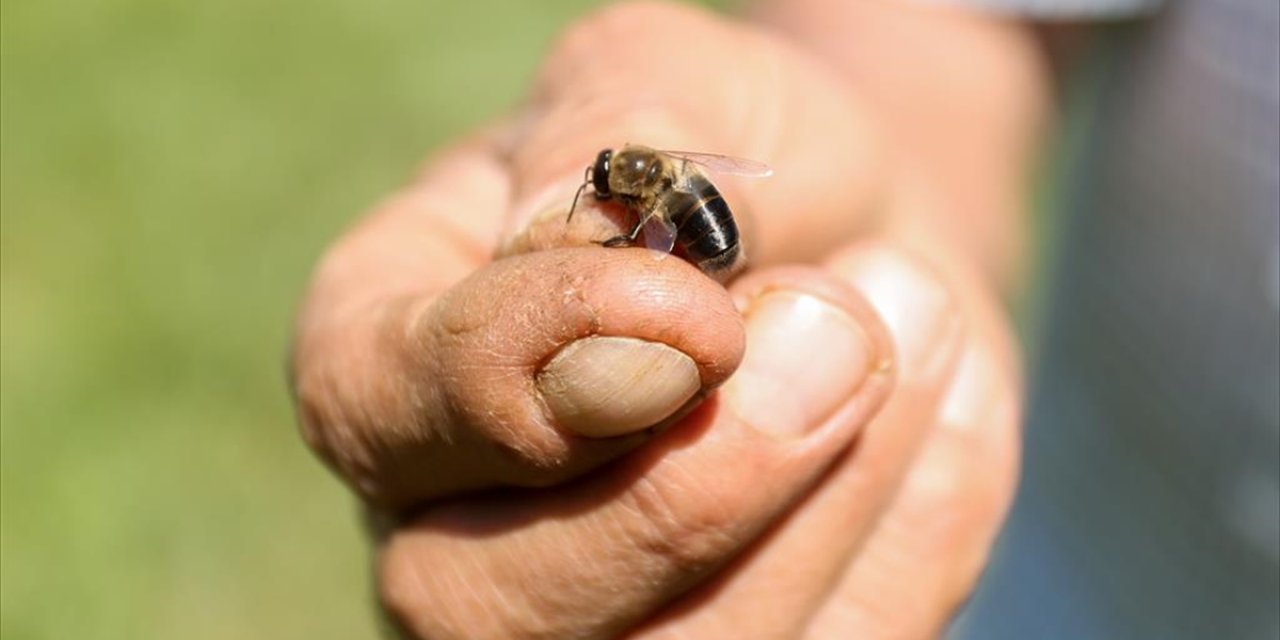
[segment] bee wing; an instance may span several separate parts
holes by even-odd
[[[665,253],[670,253],[674,247],[678,229],[675,225],[657,215],[652,215],[645,222],[643,229],[645,244],[648,248]]]
[[[668,150],[659,151],[668,156],[693,163],[706,168],[716,173],[753,178],[759,178],[770,177],[773,173],[773,169],[763,162],[717,154]]]

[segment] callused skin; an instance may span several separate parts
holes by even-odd
[[[938,250],[934,266],[896,237],[867,238],[869,219],[910,217],[938,203],[887,190],[912,182],[881,166],[865,111],[831,70],[760,29],[689,7],[649,2],[612,5],[569,29],[538,75],[538,105],[522,123],[472,140],[438,157],[420,179],[338,242],[320,267],[298,322],[294,367],[304,432],[371,508],[391,514],[375,560],[380,601],[407,636],[430,638],[783,637],[809,640],[929,636],[968,592],[1004,510],[1016,466],[1016,373],[1007,366],[1007,326],[978,279],[949,279],[972,270],[956,252]],[[542,159],[592,157],[606,140],[637,140],[782,160],[777,178],[733,197],[753,227],[753,269],[723,288],[681,259],[658,260],[642,251],[603,251],[586,235],[567,235],[561,200],[579,175]],[[489,258],[507,233],[531,239],[497,260]],[[611,219],[589,208],[595,229],[605,236]],[[770,73],[742,64],[743,59],[771,61]],[[696,66],[686,56],[691,42],[704,47]]]

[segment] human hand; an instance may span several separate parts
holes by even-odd
[[[638,3],[610,8],[572,28],[551,54],[522,115],[436,158],[417,181],[345,236],[324,259],[299,318],[292,372],[306,439],[358,492],[381,522],[378,579],[382,600],[405,634],[423,637],[829,637],[919,635],[936,631],[973,583],[1009,499],[1016,467],[1016,376],[1005,324],[971,268],[941,249],[926,262],[876,234],[879,220],[936,205],[901,188],[900,169],[885,161],[876,132],[848,88],[819,64],[765,33],[686,8]],[[742,224],[753,269],[725,290],[683,261],[644,250],[578,246],[616,233],[616,218],[588,197],[569,228],[563,218],[584,166],[600,148],[630,141],[768,160],[778,174],[760,183],[717,181]]]

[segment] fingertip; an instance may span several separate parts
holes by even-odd
[[[447,407],[454,441],[473,443],[478,440],[505,453],[489,457],[497,466],[480,472],[503,483],[535,485],[547,477],[561,480],[641,443],[628,435],[639,434],[685,408],[724,381],[741,362],[745,339],[742,321],[727,292],[683,260],[642,249],[606,249],[585,247],[550,250],[509,257],[484,268],[433,303],[416,330],[433,358],[427,363],[426,384],[433,390],[436,405]]]
[[[1001,364],[997,345],[976,336],[964,351],[951,384],[946,391],[939,409],[939,426],[941,437],[947,439],[971,462],[967,504],[975,505],[974,516],[979,522],[990,523],[993,531],[996,523],[1002,522],[1011,504],[1016,487],[1020,464],[1021,399],[1018,380]]]
[[[861,292],[876,310],[892,336],[904,373],[913,378],[940,376],[954,364],[961,347],[965,330],[964,315],[957,297],[949,283],[929,260],[886,241],[871,240],[861,242],[833,254],[825,263],[826,267],[839,278]]]
[[[741,368],[724,389],[730,408],[739,418],[760,430],[776,436],[800,437],[835,421],[855,428],[872,415],[887,396],[893,375],[893,347],[885,328],[871,307],[851,288],[820,269],[788,266],[750,274],[732,287],[736,301],[746,317],[748,348]]]
[[[574,341],[560,350],[536,376],[536,387],[559,425],[583,436],[601,438],[627,434],[653,426],[674,413],[698,393],[702,386],[697,366],[689,356],[662,343],[622,337],[589,337]]]
[[[689,263],[673,255],[640,248],[608,248],[591,247],[567,250],[568,257],[579,267],[581,276],[575,279],[583,302],[598,310],[596,333],[603,335],[625,335],[667,344],[689,354],[697,364],[705,382],[715,384],[723,381],[736,366],[741,357],[744,339],[742,321],[728,292]]]

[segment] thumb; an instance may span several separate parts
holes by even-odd
[[[853,290],[814,269],[759,274],[734,287],[744,297],[749,345],[741,373],[680,424],[612,466],[563,487],[507,494],[438,506],[390,536],[379,561],[383,601],[404,626],[423,637],[599,637],[619,634],[699,583],[744,550],[807,493],[885,400],[892,382],[889,338],[871,308]]]
[[[742,322],[727,292],[680,259],[656,259],[647,251],[574,248],[515,256],[484,267],[435,299],[416,300],[379,316],[368,340],[341,340],[298,380],[301,415],[312,427],[317,448],[364,496],[376,504],[398,510],[457,493],[500,486],[547,486],[574,477],[649,440],[654,429],[677,419],[681,411],[721,384],[735,368],[742,354]]]

